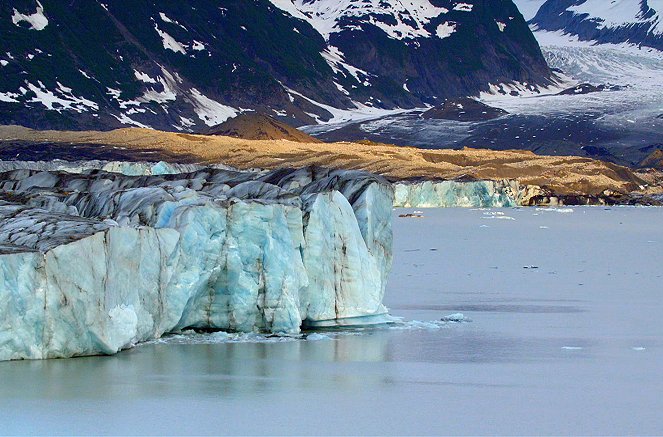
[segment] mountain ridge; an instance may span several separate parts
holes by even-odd
[[[425,106],[448,97],[474,95],[489,88],[491,83],[526,82],[533,87],[550,84],[551,73],[534,38],[512,0],[469,0],[465,3],[451,0],[411,0],[403,11],[379,0],[357,1],[228,0],[199,2],[194,5],[173,1],[139,0],[128,5],[118,0],[99,1],[13,0],[0,4],[0,72],[0,123],[59,129],[110,129],[125,126],[147,127],[188,132],[210,127],[249,110],[262,112],[297,126]],[[322,24],[312,18],[316,9],[323,12],[337,2],[341,9],[330,11]],[[371,6],[357,12],[355,6],[362,4]]]
[[[627,44],[663,50],[663,0],[617,0],[609,2],[602,0],[547,0],[540,8],[530,23],[536,30],[559,31],[578,36],[579,40],[592,41],[598,43]]]

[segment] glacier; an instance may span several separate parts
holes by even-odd
[[[391,213],[394,200],[393,187],[385,179],[365,172],[316,168],[245,171],[189,165],[131,164],[96,162],[62,164],[0,162],[0,360],[53,358],[115,353],[132,345],[186,329],[296,334],[305,326],[342,325],[344,320],[386,320],[388,310],[381,304],[392,261]]]
[[[394,207],[407,208],[445,208],[454,207],[477,208],[496,208],[539,205],[549,205],[554,206],[563,204],[563,201],[544,188],[539,186],[522,184],[515,180],[406,180],[393,182],[394,192]]]

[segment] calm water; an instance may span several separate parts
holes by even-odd
[[[115,356],[34,362],[0,362],[0,433],[85,434],[285,434],[663,434],[663,249],[663,208],[578,208],[571,210],[424,210],[425,219],[395,219],[395,264],[386,299],[393,315],[427,323],[460,311],[472,322],[448,324],[410,323],[397,329],[368,330],[303,340],[213,344],[219,337],[189,337],[166,344],[145,345]]]

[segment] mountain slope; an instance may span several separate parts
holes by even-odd
[[[663,50],[663,0],[548,0],[541,7],[531,22],[537,29],[553,31],[561,30],[566,33],[576,35],[582,40],[594,41],[600,43],[626,43]]]
[[[0,3],[0,122],[47,128],[107,129],[129,125],[184,131],[203,131],[249,109],[267,113],[297,126],[400,108],[420,107],[447,97],[476,95],[493,83],[518,81],[533,84],[549,84],[550,72],[529,29],[511,0],[469,0],[465,3],[449,0],[416,0],[389,2],[374,0],[224,0],[196,2],[137,0],[132,2],[79,0],[13,0]]]

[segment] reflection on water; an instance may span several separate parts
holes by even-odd
[[[322,379],[319,371],[328,364],[349,362],[364,363],[387,361],[389,357],[389,336],[384,333],[366,333],[366,334],[319,341],[296,341],[273,343],[173,344],[147,345],[123,352],[113,357],[86,357],[64,360],[30,361],[0,363],[0,395],[4,397],[43,397],[64,399],[117,397],[124,398],[171,396],[192,394],[207,396],[234,396],[296,388],[304,389],[313,387],[334,389],[345,388],[352,389],[355,385],[371,383],[371,372],[360,373],[334,372],[332,366]]]
[[[354,333],[318,341],[297,340],[284,342],[200,344],[152,344],[140,346],[111,357],[85,357],[73,359],[0,363],[0,396],[4,398],[95,399],[125,399],[185,397],[250,397],[260,394],[288,391],[351,391],[403,382],[420,383],[415,380],[400,378],[398,369],[388,364],[401,362],[422,363],[487,363],[536,361],[554,358],[561,345],[568,344],[589,347],[587,340],[573,339],[510,338],[479,332],[469,323],[440,326],[436,329],[380,329]]]

